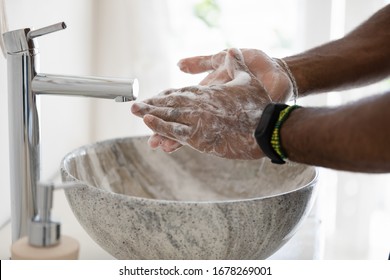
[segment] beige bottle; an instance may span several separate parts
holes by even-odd
[[[74,260],[78,259],[79,251],[79,244],[77,240],[71,237],[67,236],[61,236],[58,244],[49,246],[37,246],[31,245],[29,241],[27,236],[20,239],[14,243],[11,247],[11,259],[14,260]]]
[[[37,188],[37,214],[30,223],[28,236],[23,237],[12,244],[11,249],[11,259],[16,260],[67,260],[78,259],[79,251],[79,244],[77,240],[68,236],[61,236],[60,231],[60,223],[51,221],[51,212],[54,186],[40,184]]]

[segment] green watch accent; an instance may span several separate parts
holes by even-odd
[[[271,138],[271,146],[280,157],[282,160],[286,160],[287,156],[281,144],[280,130],[282,125],[289,116],[292,111],[300,107],[301,106],[295,105],[291,106],[289,106],[284,109],[279,113],[279,117],[274,127],[274,129]]]

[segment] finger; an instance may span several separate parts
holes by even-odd
[[[181,71],[185,72],[186,73],[195,74],[202,73],[204,72],[213,70],[212,63],[212,56],[195,56],[197,57],[193,57],[182,59],[177,64]]]
[[[252,81],[256,81],[255,77],[253,75],[245,64],[241,52],[237,49],[229,49],[226,58],[226,62],[225,62],[227,69],[228,73],[232,80],[230,82],[226,83],[226,85],[231,86],[243,85],[247,85],[251,84]]]
[[[139,103],[134,103],[131,108],[132,113],[136,115],[136,116],[143,117],[147,114],[149,114],[153,112],[158,107],[151,105],[141,102]],[[163,109],[162,107],[161,110]],[[164,108],[167,109],[169,108]]]
[[[166,95],[159,95],[149,99],[143,101],[143,103],[160,107],[193,107],[195,104],[200,102],[192,97],[203,94],[207,88],[203,86],[199,85],[189,86],[178,89],[175,90]]]
[[[162,141],[163,136],[160,135],[156,133],[153,134],[153,135],[149,137],[148,141],[148,145],[153,149],[155,149],[159,147],[160,146],[160,142]]]
[[[170,95],[162,96],[158,95],[152,98],[144,100],[143,102],[136,102],[137,106],[135,108],[139,107],[144,108],[148,106],[169,107],[173,107],[184,106],[188,103],[191,102],[185,96],[177,94],[171,96]],[[174,92],[177,93],[179,92]]]
[[[160,142],[160,146],[163,151],[169,153],[175,152],[176,151],[182,147],[182,144],[172,139],[171,139],[161,136],[162,137],[162,141]]]
[[[143,112],[145,108],[145,106],[146,104],[139,102],[135,102],[137,103],[133,103],[133,105],[131,107],[131,112],[135,115],[139,117],[143,117],[144,113]]]
[[[208,85],[206,86],[214,85],[218,85],[223,84],[227,82],[231,81],[231,79],[228,74],[226,70],[221,68],[218,68],[218,69],[212,72],[205,77],[199,84],[200,85]]]
[[[150,114],[154,112],[159,108],[160,112],[161,116],[162,115],[161,111],[168,110],[167,114],[170,113],[170,114],[174,114],[175,113],[171,110],[175,108],[173,108],[161,106],[162,107],[157,107],[153,105],[148,104],[143,102],[136,102],[138,103],[134,103],[131,108],[131,112],[135,115],[139,117],[142,117],[146,115],[146,114]]]
[[[189,126],[172,122],[168,122],[161,119],[152,115],[145,115],[143,119],[146,125],[156,133],[181,143],[186,143],[187,139],[189,139],[190,132],[191,130]]]
[[[163,98],[176,91],[175,89],[170,89],[162,92],[155,96],[155,97],[147,99],[141,102],[135,102],[131,107],[131,111],[134,115],[143,117],[144,113],[143,113],[147,106],[147,105],[160,106],[165,103]]]
[[[224,63],[225,58],[226,54],[226,51],[222,51],[214,55],[204,56],[199,56],[187,58],[183,59],[178,62],[178,65],[181,71],[186,72],[184,73],[196,74],[214,70]]]
[[[188,125],[192,124],[196,119],[198,115],[199,117],[199,112],[198,108],[192,108],[180,107],[176,108],[172,107],[162,107],[150,106],[146,105],[142,112],[142,116],[148,115],[152,115],[159,118],[169,122],[175,122]]]
[[[171,95],[169,94],[175,93],[179,90],[171,88],[163,91],[154,96],[154,97],[143,100],[142,103],[144,103],[152,105],[158,105],[161,100],[164,100],[165,97]],[[138,105],[141,103],[139,102],[135,103]],[[136,108],[138,107],[137,105]]]
[[[246,65],[242,54],[241,51],[235,48],[233,48],[228,50],[225,62],[226,63],[226,67],[230,77],[233,79],[237,78],[237,76],[242,75],[242,72],[250,73],[250,71]]]
[[[170,139],[156,133],[155,133],[148,139],[148,143],[151,148],[154,149],[161,147],[161,149],[165,152],[171,153],[179,149],[179,148],[183,146],[178,142],[174,140]]]
[[[156,95],[159,96],[165,96],[170,94],[176,92],[177,89],[171,88],[163,91]]]
[[[225,59],[227,52],[228,51],[224,50],[212,56],[211,61],[213,69],[216,69],[223,65],[225,61]]]

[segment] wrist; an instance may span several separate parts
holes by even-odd
[[[304,57],[300,55],[296,55],[296,56],[285,57],[282,59],[285,63],[290,71],[291,74],[294,78],[296,84],[297,90],[297,97],[302,97],[307,95],[311,93],[310,92],[307,79],[310,77],[309,73],[305,73],[308,61],[306,61],[305,57]],[[312,66],[308,67],[311,68]]]
[[[299,96],[299,90],[298,85],[296,81],[295,77],[292,72],[289,66],[286,61],[282,58],[275,58],[275,60],[278,64],[283,70],[287,76],[291,84],[292,90],[292,98],[294,101],[294,105],[296,102],[296,100]]]

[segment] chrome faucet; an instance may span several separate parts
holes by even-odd
[[[35,30],[29,28],[10,31],[3,34],[4,43],[6,51],[8,78],[10,157],[11,209],[12,237],[13,242],[28,234],[28,225],[37,214],[37,187],[40,180],[40,143],[38,113],[35,97],[39,94],[48,94],[74,96],[83,96],[110,99],[120,102],[130,101],[136,99],[138,92],[138,83],[136,79],[131,80],[115,79],[96,77],[84,77],[44,74],[39,72],[39,55],[37,47],[37,37],[67,28],[64,22]]]

